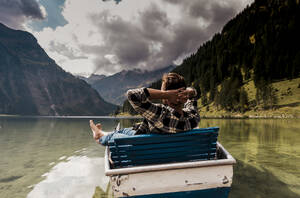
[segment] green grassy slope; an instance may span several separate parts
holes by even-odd
[[[276,118],[300,118],[300,78],[296,78],[291,80],[286,80],[270,83],[275,90],[278,101],[276,105],[272,109],[264,110],[260,104],[250,109],[244,113],[234,112],[226,112],[228,111],[218,109],[214,103],[212,103],[207,106],[202,105],[201,99],[198,100],[199,111],[202,117],[215,117],[219,118],[230,117],[239,117],[244,118],[242,117],[259,118],[269,117]],[[250,102],[255,100],[256,96],[256,89],[252,80],[244,84],[243,86],[246,91],[248,95],[248,101]]]

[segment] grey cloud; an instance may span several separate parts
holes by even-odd
[[[215,13],[212,12],[212,9],[215,7],[210,4],[212,3],[207,4],[203,4],[203,1],[192,1],[190,5],[187,6],[188,11],[191,17],[192,16],[193,18],[197,18],[201,17],[207,20],[211,19],[211,18]],[[209,2],[213,2],[216,6],[215,2],[211,1]]]
[[[118,4],[123,0],[114,0],[116,4]],[[112,0],[101,0],[104,2],[110,1]]]
[[[97,65],[94,70],[94,73],[98,73],[111,74],[116,73],[116,71],[120,71],[120,69],[118,65],[113,64],[109,62],[109,60],[108,60],[100,57],[96,59],[95,58],[94,63]],[[125,67],[125,68],[123,67],[122,69],[129,69]]]
[[[86,52],[94,52],[103,57],[105,53],[114,54],[118,57],[119,62],[122,66],[123,69],[131,69],[137,67],[144,69],[151,69],[158,67],[169,65],[171,61],[162,61],[158,54],[153,54],[150,49],[154,42],[163,44],[162,41],[166,42],[170,37],[164,29],[171,24],[167,18],[167,14],[161,10],[154,4],[142,13],[140,13],[140,25],[125,21],[119,17],[112,17],[108,11],[102,13],[96,16],[91,16],[91,17],[95,24],[99,27],[99,31],[104,37],[105,42],[104,47],[86,46],[82,46],[82,50]],[[120,68],[111,64],[108,64],[106,60],[101,60],[105,58],[99,58],[95,61],[98,66],[99,70],[103,70],[104,67],[109,67],[111,72],[117,72]],[[158,59],[160,63],[157,67],[157,61],[153,61]],[[114,71],[113,69],[118,69]]]
[[[93,53],[99,55],[95,62],[98,71],[105,72],[114,73],[121,70],[120,66],[124,69],[130,69],[137,68],[153,70],[172,64],[178,58],[187,56],[196,51],[202,43],[206,41],[221,29],[225,23],[239,11],[241,4],[238,0],[231,0],[226,3],[215,0],[191,0],[187,1],[167,0],[163,1],[170,3],[180,8],[182,12],[181,19],[175,23],[168,18],[167,11],[157,5],[153,4],[144,11],[139,13],[139,22],[135,23],[121,19],[120,17],[113,16],[107,11],[97,15],[91,16],[91,18],[104,38],[104,45],[94,46],[82,46],[82,50],[88,53]],[[113,64],[104,58],[105,54],[112,54],[116,55],[119,61],[117,64]],[[205,27],[198,25],[199,19],[207,23]],[[151,50],[154,44],[161,45],[155,50]]]
[[[109,49],[105,46],[95,45],[97,44],[93,45],[87,45],[83,44],[79,46],[81,50],[87,54],[91,54],[98,55],[105,54],[109,53]]]
[[[205,0],[201,0],[203,1],[191,1],[191,5],[186,8],[192,18],[201,18],[209,22],[211,27],[213,31],[215,31],[221,27],[226,22],[235,15],[238,11],[237,12],[238,7],[237,6],[236,8],[234,4],[221,4],[219,0],[211,0],[208,2]]]
[[[58,43],[54,43],[56,42],[51,41],[49,45],[49,50],[52,52],[58,52],[63,55],[67,57],[72,60],[79,59],[86,59],[89,57],[84,56],[80,56],[76,55],[76,54],[73,50],[69,48],[64,44]]]
[[[106,39],[107,45],[111,45],[111,50],[115,53],[123,64],[127,65],[131,65],[136,64],[144,60],[148,57],[149,53],[148,44],[141,35],[139,29],[132,24],[127,23],[120,18],[106,23],[102,26],[105,28],[105,35],[107,35],[107,41]]]
[[[173,4],[178,4],[183,2],[183,0],[163,0],[166,2]]]
[[[163,0],[166,2],[173,4],[180,4],[181,6],[182,11],[187,13],[193,18],[201,18],[205,20],[210,21],[213,23],[217,22],[221,22],[223,23],[227,21],[228,19],[232,17],[237,13],[241,3],[240,4],[238,0],[228,0],[224,2],[225,1],[215,0],[191,0],[187,1],[167,0]]]
[[[161,41],[162,43],[162,47],[161,52],[152,57],[149,62],[151,66],[151,69],[157,69],[167,65],[173,64],[171,63],[180,57],[186,56],[196,51],[199,46],[206,40],[208,39],[210,35],[208,35],[206,31],[196,26],[192,23],[181,23],[175,25],[174,30],[175,34],[173,38],[166,40]]]
[[[180,56],[184,54],[189,54],[197,49],[202,42],[208,39],[210,35],[203,29],[194,25],[195,24],[189,23],[186,23],[182,24],[178,24],[175,29],[176,33],[176,35],[172,41],[172,42],[166,44],[165,47],[164,51],[168,51],[169,52],[169,56],[173,56],[173,60]]]
[[[216,26],[217,25],[219,26],[225,24],[225,22],[228,22],[230,18],[232,18],[237,12],[236,8],[227,6],[228,7],[222,7],[221,5],[217,4],[210,10],[215,14],[211,17],[213,17],[212,25]]]
[[[121,39],[118,41],[120,41],[114,50],[117,56],[123,64],[128,65],[135,65],[142,61],[146,60],[148,57],[150,52],[148,46],[148,45],[145,41],[141,40],[140,41],[138,40],[130,41],[125,39]]]
[[[38,19],[43,19],[44,17],[41,11],[39,4],[34,0],[24,0],[20,1],[17,2],[20,2],[19,6],[22,11],[24,14],[26,16]]]
[[[142,13],[141,12],[141,17],[142,31],[144,35],[145,36],[149,39],[156,41],[167,39],[166,36],[165,30],[170,27],[170,22],[167,16],[166,12],[163,11],[159,9],[157,5],[153,4],[152,4],[150,8],[144,11],[146,12]]]
[[[44,19],[44,17],[39,5],[37,1],[35,0],[1,0],[0,3],[0,22],[2,22],[11,27],[16,28],[22,28],[22,24],[28,19]]]
[[[80,49],[84,50],[88,50],[90,51],[94,49],[94,53],[98,53],[100,57],[104,57],[105,53],[114,54],[118,57],[120,62],[125,68],[135,66],[141,62],[147,59],[150,53],[147,40],[142,36],[141,31],[137,25],[125,21],[119,17],[114,17],[110,16],[109,12],[104,12],[99,15],[95,16],[91,16],[92,20],[98,27],[99,31],[104,38],[104,46],[96,48],[95,46],[85,46]],[[97,64],[100,67],[106,67],[106,65],[100,65],[106,62],[101,60],[100,62],[101,58],[97,59]]]

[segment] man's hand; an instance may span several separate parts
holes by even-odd
[[[174,90],[169,90],[165,91],[167,96],[166,100],[167,98],[169,101],[169,102],[173,103],[177,103],[181,101],[184,95],[181,94],[184,92],[185,88],[182,88]]]
[[[185,103],[190,97],[195,95],[194,89],[189,89],[181,88],[174,90],[170,90],[164,91],[148,88],[149,93],[150,95],[150,99],[159,99],[168,100],[170,103],[175,104],[181,103]]]
[[[170,103],[176,104],[181,103],[181,104],[185,103],[188,99],[195,96],[196,94],[194,89],[190,88],[191,89],[179,88],[181,89],[174,90],[170,90],[166,91],[168,96],[168,98],[167,98]]]

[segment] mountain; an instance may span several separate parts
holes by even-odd
[[[105,77],[99,80],[91,81],[91,79],[96,79],[93,75],[86,80],[89,83],[91,83],[92,87],[96,89],[101,95],[104,99],[118,105],[122,104],[126,98],[125,94],[128,89],[132,88],[149,86],[151,83],[161,78],[164,73],[167,73],[175,68],[175,66],[169,66],[164,68],[152,71],[143,71],[139,69],[129,70],[124,70],[120,72],[110,76]]]
[[[249,6],[226,24],[221,32],[214,35],[212,39],[201,45],[198,51],[183,61],[183,64],[177,67],[175,71],[185,76],[189,84],[193,84],[198,90],[201,95],[201,100],[204,106],[212,104],[228,111],[245,111],[250,110],[262,105],[264,109],[276,107],[277,99],[280,95],[276,94],[276,89],[272,87],[272,83],[286,79],[294,79],[300,76],[300,0],[257,0]],[[254,100],[248,100],[247,93],[244,86],[250,81],[254,81]]]
[[[196,83],[202,90],[202,92],[207,92],[212,90],[218,85],[228,78],[236,77],[242,74],[244,79],[254,79],[256,86],[262,80],[267,82],[287,78],[296,78],[300,73],[300,13],[300,4],[299,0],[256,0],[251,6],[247,6],[244,10],[226,24],[221,32],[214,35],[212,39],[201,46],[196,53],[184,60],[182,65],[178,66],[175,71],[184,75],[189,83]]]
[[[78,76],[77,77],[79,78],[86,81],[88,84],[93,84],[97,81],[101,80],[106,77],[108,76],[104,75],[101,75],[93,74],[88,77]]]
[[[100,97],[96,90],[92,89],[90,85],[60,68],[45,52],[39,45],[33,35],[27,32],[11,29],[0,23],[0,114],[36,115],[107,115],[115,110],[116,106],[106,102]]]

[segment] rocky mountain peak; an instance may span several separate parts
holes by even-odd
[[[84,81],[66,72],[55,63],[39,45],[33,35],[24,31],[10,29],[2,24],[0,24],[0,114],[40,115],[106,115],[113,112],[116,106],[104,101],[94,89]]]

